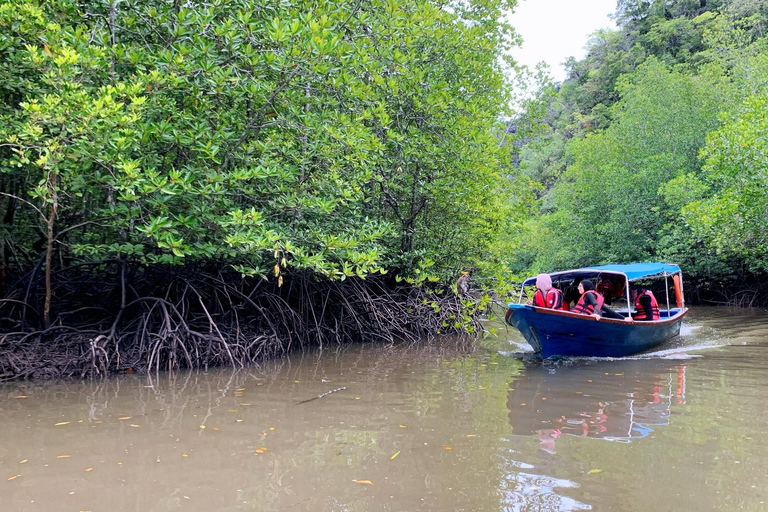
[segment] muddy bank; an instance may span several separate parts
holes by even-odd
[[[237,367],[310,347],[366,341],[411,342],[444,334],[473,335],[480,328],[467,305],[475,301],[457,296],[449,290],[406,286],[385,276],[330,281],[306,272],[288,276],[282,281],[243,278],[238,274],[215,271],[209,268],[124,267],[117,263],[71,267],[56,274],[52,294],[51,325],[46,328],[41,313],[44,300],[39,276],[34,272],[16,281],[0,302],[0,379],[81,377],[123,372],[141,372],[227,365]]]

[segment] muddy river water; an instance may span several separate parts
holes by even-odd
[[[446,339],[434,346],[386,347],[369,344],[305,353],[247,369],[146,376],[128,375],[93,381],[8,383],[0,386],[0,511],[453,511],[686,511],[768,511],[768,311],[697,308],[686,318],[681,336],[651,354],[615,360],[578,359],[542,364],[525,355],[530,349],[516,332],[504,330],[470,348]]]

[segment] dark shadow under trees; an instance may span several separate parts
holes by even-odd
[[[82,377],[129,371],[141,372],[226,365],[237,367],[279,356],[293,350],[363,341],[412,342],[448,333],[467,335],[480,329],[478,324],[466,315],[462,300],[451,292],[399,284],[387,276],[330,280],[307,272],[288,275],[280,288],[274,280],[242,278],[239,274],[218,271],[214,268],[123,266],[119,261],[68,267],[55,273],[52,294],[51,325],[46,329],[41,306],[45,303],[45,288],[39,270],[28,273],[8,289],[0,303],[0,379]]]

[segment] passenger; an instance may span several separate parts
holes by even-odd
[[[540,273],[536,279],[536,290],[533,299],[529,304],[534,306],[560,310],[567,310],[568,306],[563,302],[563,292],[557,288],[553,288],[551,277],[545,273]]]
[[[588,279],[582,279],[578,285],[578,291],[581,295],[576,305],[571,310],[572,312],[582,314],[595,316],[596,318],[600,318],[600,312],[603,306],[604,300],[603,296],[597,293],[595,290],[594,284]]]
[[[605,302],[607,304],[611,304],[612,300],[622,298],[624,295],[624,276],[617,274],[602,274],[600,282],[596,286],[596,291],[604,296]]]
[[[583,278],[577,276],[569,286],[565,287],[564,292],[564,301],[569,307],[570,310],[577,304],[582,294],[578,289],[579,284]]]
[[[625,317],[605,306],[603,296],[595,291],[594,285],[589,279],[584,279],[579,283],[578,290],[582,294],[577,304],[570,310],[573,312],[594,316],[599,319],[602,316],[609,318],[624,320]]]
[[[637,287],[632,290],[636,312],[632,320],[644,321],[661,319],[658,304],[652,292],[642,287]]]

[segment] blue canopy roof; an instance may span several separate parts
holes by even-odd
[[[576,277],[581,277],[596,276],[603,272],[625,274],[630,281],[653,277],[658,275],[679,273],[681,269],[677,265],[655,262],[645,262],[641,263],[621,264],[613,264],[582,268],[550,273],[553,280],[561,280],[572,279]],[[524,280],[523,286],[529,286],[535,284],[536,276]]]
[[[654,262],[650,263],[615,264],[590,267],[587,269],[594,269],[602,271],[607,271],[620,273],[624,273],[630,281],[665,274],[663,273],[672,274],[680,272],[679,266],[665,263],[657,263]]]

